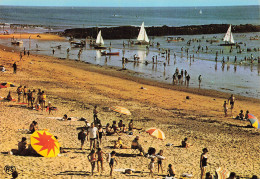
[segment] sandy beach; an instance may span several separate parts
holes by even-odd
[[[20,178],[84,178],[90,176],[91,167],[87,157],[90,152],[88,142],[84,147],[84,151],[80,150],[80,142],[77,138],[78,132],[75,128],[85,126],[83,121],[59,121],[53,117],[62,117],[65,113],[70,117],[85,118],[92,122],[93,118],[93,106],[98,105],[98,115],[103,125],[121,120],[127,125],[131,119],[135,120],[133,125],[144,130],[135,130],[132,136],[124,134],[120,135],[124,144],[130,147],[131,143],[135,136],[140,136],[140,142],[147,153],[148,147],[154,147],[158,153],[161,148],[166,158],[163,162],[165,176],[168,164],[172,164],[176,171],[178,179],[185,173],[193,174],[193,178],[199,178],[200,174],[199,162],[202,149],[207,147],[209,151],[208,155],[210,164],[207,169],[213,174],[216,168],[224,167],[242,177],[249,178],[253,175],[260,175],[260,161],[259,157],[260,147],[260,130],[246,127],[251,124],[247,121],[240,121],[233,119],[228,109],[229,117],[224,117],[223,102],[229,98],[230,94],[209,90],[190,89],[169,85],[134,77],[131,71],[93,65],[82,62],[56,58],[48,56],[36,55],[24,56],[20,62],[19,52],[12,52],[11,48],[1,47],[0,54],[0,65],[5,66],[7,72],[0,72],[0,82],[11,82],[18,86],[26,86],[30,89],[43,89],[47,95],[47,100],[59,109],[51,116],[45,111],[35,111],[14,102],[0,101],[0,133],[1,137],[0,150],[0,166],[1,170],[0,175],[4,178],[10,177],[3,171],[4,165],[14,165],[17,169]],[[28,129],[30,124],[33,120],[37,121],[40,129],[47,129],[53,134],[59,137],[60,144],[67,152],[55,158],[32,157],[15,156],[7,153],[12,149],[17,149],[17,143],[25,136],[29,142],[30,135],[24,130],[19,129]],[[148,165],[150,160],[142,156],[131,156],[132,149],[112,149],[113,141],[117,140],[118,136],[112,135],[103,140],[102,147],[103,151],[108,153],[114,150],[118,153],[117,157],[119,162],[114,168],[119,169],[133,168],[137,172],[130,175],[119,172],[114,172],[114,178],[148,178]],[[260,118],[260,100],[246,97],[237,96],[233,113],[234,118],[241,109],[249,112]],[[166,140],[162,141],[149,136],[145,131],[148,127],[156,127],[165,132]],[[132,112],[131,116],[122,115],[108,110],[109,106],[124,106]],[[17,99],[16,88],[2,88],[0,92],[0,96],[6,97],[10,89],[13,97]],[[65,40],[58,36],[41,34],[41,40]],[[178,147],[186,136],[193,145],[187,149]],[[102,175],[95,173],[95,177],[104,178],[109,176],[109,164],[105,162],[105,171]],[[22,38],[38,38],[36,34],[22,34]],[[15,61],[18,65],[17,74],[13,74],[12,65]],[[162,178],[162,174],[157,175],[157,164],[155,170],[155,178]],[[9,38],[13,36],[2,35],[0,38]],[[20,34],[16,34],[15,38],[19,38]],[[167,142],[174,145],[166,146]]]

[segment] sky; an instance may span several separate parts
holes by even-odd
[[[226,6],[249,5],[260,5],[260,0],[0,0],[0,5],[24,6],[66,6],[75,7],[79,6],[82,7],[86,6],[97,7],[159,7],[164,6],[168,7],[170,6],[174,7],[187,6]]]

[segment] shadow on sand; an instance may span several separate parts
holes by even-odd
[[[82,171],[63,171],[65,172],[61,172],[58,174],[55,175],[76,175],[85,176],[89,176],[92,174],[90,172]]]

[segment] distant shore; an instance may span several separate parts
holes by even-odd
[[[122,26],[118,27],[106,27],[100,28],[96,27],[88,28],[79,28],[67,29],[60,34],[63,36],[78,38],[96,37],[99,30],[103,31],[102,32],[103,39],[133,39],[137,37],[140,29],[140,27],[128,26]],[[149,27],[145,27],[148,36],[159,36],[182,35],[188,35],[207,34],[211,34],[226,33],[226,32],[230,24],[211,24],[207,25],[194,25],[190,26],[172,27],[167,26],[155,27],[156,26]],[[236,25],[232,26],[232,32],[235,33],[258,32],[260,32],[260,25],[255,25],[249,24],[241,25]]]

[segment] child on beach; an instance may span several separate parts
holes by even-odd
[[[191,145],[187,142],[188,140],[188,138],[184,138],[184,140],[182,142],[181,146],[184,148],[189,148]]]
[[[91,150],[91,152],[88,156],[88,160],[90,161],[92,170],[91,172],[92,174],[93,175],[95,167],[96,158],[96,154],[95,150]]]
[[[109,165],[111,170],[110,171],[110,176],[112,176],[114,165],[115,161],[118,165],[118,162],[115,157],[116,153],[115,151],[112,151],[110,155],[111,155],[109,162]]]
[[[158,159],[157,158],[158,162],[158,174],[160,170],[160,167],[163,174],[162,160],[163,160],[166,158],[162,156],[163,154],[163,150],[160,150],[158,154],[156,156]]]
[[[227,109],[228,111],[227,102],[225,100],[223,105],[225,117],[227,117]]]
[[[154,176],[153,172],[154,166],[154,161],[155,161],[153,157],[151,160],[151,161],[148,166],[149,172],[149,176],[153,177]]]
[[[172,164],[170,164],[168,165],[167,174],[168,172],[167,176],[170,177],[174,177],[176,175],[175,172],[174,167],[173,169]]]
[[[104,152],[103,152],[101,148],[98,148],[97,154],[98,158],[97,163],[97,169],[99,174],[100,170],[99,162],[101,166],[101,172],[105,171],[104,170],[103,165],[104,158],[103,155],[107,155],[106,156],[108,155]]]

